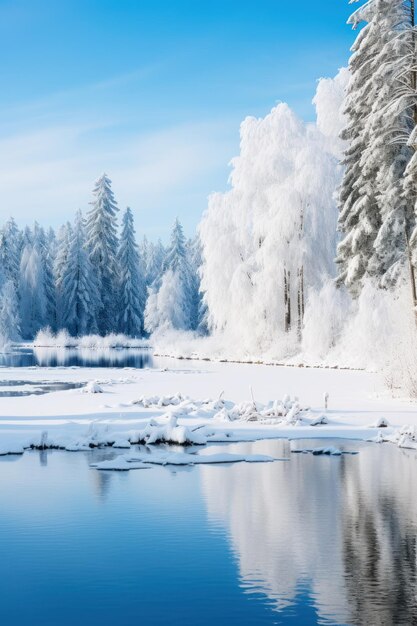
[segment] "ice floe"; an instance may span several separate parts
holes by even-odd
[[[251,463],[259,463],[272,462],[285,459],[278,459],[265,455],[243,455],[227,453],[202,454],[178,452],[174,452],[162,450],[152,450],[154,451],[137,452],[117,457],[113,460],[108,460],[92,464],[91,467],[101,470],[117,470],[144,469],[152,465],[159,465],[164,466],[169,465],[184,466],[188,465],[217,464],[225,464],[242,462]]]

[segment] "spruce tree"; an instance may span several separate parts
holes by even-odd
[[[62,300],[63,308],[62,323],[72,335],[78,336],[97,332],[96,315],[101,306],[99,292],[95,280],[95,275],[87,252],[85,248],[86,240],[84,223],[81,210],[77,214],[67,256],[62,274]]]
[[[0,334],[8,339],[12,341],[19,341],[21,338],[19,306],[16,287],[13,280],[8,279],[1,290],[0,299]]]
[[[369,261],[373,253],[373,247],[381,222],[376,198],[375,171],[362,171],[361,160],[366,148],[367,134],[366,122],[369,111],[375,98],[375,85],[372,78],[377,69],[376,61],[380,40],[376,22],[372,21],[373,16],[372,7],[367,6],[366,10],[360,9],[349,19],[355,28],[363,19],[371,20],[360,32],[353,46],[349,66],[351,77],[347,91],[344,113],[348,123],[342,133],[342,138],[348,143],[343,162],[345,168],[339,194],[340,215],[339,220],[339,228],[344,237],[338,247],[337,260],[339,267],[339,283],[344,282],[354,296],[359,294],[362,280],[367,272]]]
[[[23,250],[21,259],[19,277],[19,293],[20,307],[21,329],[23,338],[32,339],[38,331],[45,325],[46,299],[42,259],[36,247],[28,243]]]
[[[87,247],[95,274],[100,296],[101,306],[97,320],[100,333],[104,335],[115,330],[117,315],[116,299],[118,278],[117,253],[118,246],[117,229],[117,221],[116,217],[118,209],[111,187],[111,181],[104,173],[96,183],[93,193],[95,197],[92,203],[92,209],[88,212],[86,225],[87,237]]]
[[[4,270],[6,276],[8,280],[12,280],[17,290],[18,285],[20,258],[20,232],[13,218],[10,218],[0,232],[0,262]]]
[[[412,22],[409,3],[402,0],[371,0],[353,14],[349,21],[355,27],[366,21],[354,45],[350,65],[351,79],[349,84],[345,110],[348,122],[342,136],[348,143],[344,161],[345,171],[340,191],[340,207],[339,228],[345,235],[338,248],[338,262],[340,266],[339,282],[344,282],[355,297],[360,293],[364,278],[372,276],[380,287],[389,287],[394,285],[407,258],[407,241],[414,222],[410,199],[410,186],[404,178],[404,172],[410,172],[411,149],[407,144],[416,121],[413,117],[412,79],[413,39]]]
[[[128,207],[123,215],[122,224],[122,229],[118,254],[119,276],[119,330],[127,335],[136,337],[142,335],[143,331],[145,298],[145,287],[144,280],[141,270],[139,251],[135,239],[135,233],[132,210]]]
[[[43,288],[45,295],[45,317],[43,321],[43,326],[49,326],[52,330],[56,330],[57,324],[56,297],[56,291],[53,268],[53,260],[50,253],[49,243],[44,230],[37,222],[35,222],[33,232],[33,245],[40,257],[42,265],[42,274],[44,283]]]
[[[73,234],[71,224],[68,222],[59,228],[56,244],[56,250],[53,267],[56,293],[57,321],[57,328],[62,328],[63,326],[64,307],[63,298],[63,275],[68,259],[70,244]]]

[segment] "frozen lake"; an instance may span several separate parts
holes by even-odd
[[[22,457],[0,457],[0,577],[1,583],[0,624],[40,624],[53,626],[135,624],[190,626],[288,624],[416,624],[417,454],[388,444],[380,445],[338,440],[337,445],[360,454],[337,457],[317,457],[307,454],[291,454],[287,440],[266,441],[211,446],[214,451],[259,453],[291,459],[285,462],[178,468],[160,467],[126,473],[100,472],[89,468],[91,462],[115,457],[116,450],[106,449],[77,454],[62,451],[28,452]]]

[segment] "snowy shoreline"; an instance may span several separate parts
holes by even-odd
[[[210,443],[249,441],[274,438],[294,439],[346,439],[378,442],[387,439],[412,448],[416,446],[417,405],[408,400],[389,397],[378,376],[368,372],[331,369],[284,367],[276,368],[265,365],[189,361],[184,369],[184,360],[158,359],[160,369],[48,368],[18,368],[19,378],[35,381],[52,379],[67,382],[84,382],[85,388],[54,392],[40,396],[0,398],[0,454],[23,453],[26,448],[60,448],[74,451],[104,446],[124,449],[139,443],[152,448],[153,444],[162,442],[200,447],[203,454]],[[1,377],[5,384],[17,379],[17,368],[2,368]]]
[[[317,363],[282,361],[277,361],[253,357],[243,358],[239,359],[231,357],[212,357],[201,355],[186,355],[169,352],[154,351],[153,356],[155,357],[189,361],[213,362],[214,363],[226,363],[248,365],[262,365],[276,367],[289,367],[294,368],[317,369],[345,370],[350,371],[368,371],[372,373],[377,373],[364,367],[356,367],[342,366],[337,364]]]

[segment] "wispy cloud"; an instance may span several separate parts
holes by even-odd
[[[195,225],[200,211],[204,209],[206,193],[210,192],[219,170],[225,167],[232,153],[232,148],[226,125],[221,122],[178,125],[152,133],[136,134],[126,138],[117,137],[102,141],[98,151],[95,143],[88,142],[89,134],[97,129],[93,125],[56,126],[37,131],[17,134],[0,139],[0,187],[2,191],[2,202],[5,212],[16,217],[21,224],[36,218],[44,223],[56,225],[69,218],[78,207],[87,208],[93,181],[104,170],[113,178],[115,192],[122,208],[128,204],[138,213],[139,227],[148,231],[166,231],[177,213],[191,229]],[[201,204],[190,212],[190,201]]]

